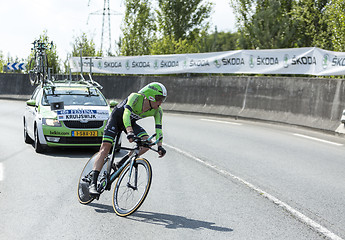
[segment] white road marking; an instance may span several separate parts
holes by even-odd
[[[208,121],[213,122],[222,123],[236,125],[243,125],[241,123],[237,123],[225,121],[216,120],[210,119],[199,119],[203,121]]]
[[[4,180],[4,176],[3,163],[0,162],[0,181],[3,181]]]
[[[343,144],[333,142],[317,138],[312,137],[305,135],[294,133],[293,134],[293,135],[309,139],[317,141],[326,143],[338,146],[343,146]]]
[[[227,171],[220,168],[215,165],[211,164],[184,151],[168,144],[163,144],[166,146],[178,152],[183,155],[192,159],[206,166],[207,167],[212,169],[225,176],[230,177],[239,182],[245,185],[251,189],[255,191],[269,200],[278,206],[284,209],[297,218],[309,226],[314,230],[319,233],[327,237],[332,240],[345,240],[340,237],[326,228],[311,219],[302,213],[270,194],[241,178],[232,174]]]

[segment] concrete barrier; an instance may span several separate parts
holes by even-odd
[[[102,91],[108,99],[122,100],[132,92],[136,92],[148,83],[154,81],[162,82],[167,87],[168,97],[164,106],[164,110],[220,115],[286,123],[330,131],[336,131],[340,125],[340,119],[342,111],[345,107],[345,87],[343,79],[308,78],[302,77],[283,77],[215,76],[192,76],[188,77],[180,76],[94,76],[94,80],[100,83],[103,87]],[[0,97],[13,96],[17,97],[30,95],[35,88],[30,85],[27,74],[0,74]]]

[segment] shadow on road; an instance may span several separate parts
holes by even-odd
[[[93,147],[86,148],[79,147],[81,148],[75,148],[77,147],[72,148],[64,147],[66,148],[59,147],[53,148],[53,147],[45,150],[42,154],[43,155],[55,157],[75,158],[90,157],[97,152],[98,152],[99,148]]]
[[[233,229],[224,227],[216,226],[215,223],[211,222],[204,221],[192,219],[186,217],[161,213],[157,213],[141,211],[137,211],[127,218],[136,221],[144,222],[152,224],[165,226],[167,228],[176,229],[181,228],[194,229],[207,229],[215,231],[228,232],[234,231]]]
[[[89,203],[87,206],[95,208],[95,211],[99,213],[112,213],[116,214],[115,213],[112,206],[111,205],[107,205],[91,202],[93,203]]]
[[[176,229],[181,228],[197,230],[198,229],[207,229],[215,231],[226,232],[230,232],[234,229],[224,227],[216,226],[215,223],[193,219],[181,216],[161,213],[148,212],[144,211],[138,211],[127,217],[127,219],[135,221],[144,222],[149,224],[160,225],[170,229]],[[112,206],[95,203],[90,203],[89,206],[96,208],[95,211],[101,213],[106,213],[111,212],[115,214]]]

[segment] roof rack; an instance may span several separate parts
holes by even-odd
[[[89,74],[89,78],[87,81],[81,73],[80,75],[82,79],[81,82],[85,83],[89,86],[93,86],[98,88],[103,89],[103,88],[98,82],[94,81],[91,74],[89,72],[88,76]]]
[[[100,89],[103,89],[103,85],[102,87],[98,82],[94,81],[90,73],[89,75],[89,79],[85,79],[83,75],[81,74],[80,73],[81,79],[82,80],[72,80],[71,78],[69,79],[64,79],[56,80],[55,78],[49,79],[51,80],[46,79],[43,84],[43,86],[50,87],[55,87],[55,83],[68,83],[71,85],[72,83],[76,83],[83,84],[87,85],[87,87],[96,87]]]

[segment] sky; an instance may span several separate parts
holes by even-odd
[[[96,49],[99,49],[101,45],[102,21],[102,15],[89,13],[98,13],[102,14],[104,1],[98,0],[18,0],[13,2],[9,1],[1,1],[0,14],[1,29],[0,32],[0,51],[6,60],[8,56],[15,58],[26,59],[29,55],[32,47],[31,43],[46,31],[49,39],[53,41],[56,46],[58,54],[61,60],[65,60],[68,53],[72,52],[74,38],[79,36],[84,32],[93,39],[96,45]],[[212,29],[217,26],[218,31],[235,31],[235,18],[232,9],[229,4],[229,0],[208,0],[215,4],[211,18]],[[121,33],[120,27],[125,10],[123,0],[110,0],[110,9],[113,13],[117,13],[111,15],[111,33],[112,47],[114,47],[114,41],[118,39]],[[107,34],[103,38],[109,38]],[[106,44],[105,39],[102,43]]]

